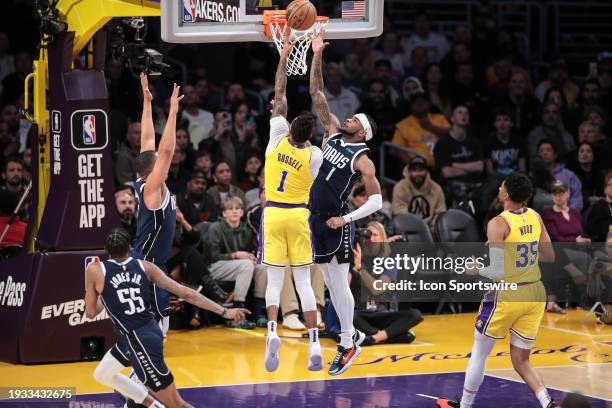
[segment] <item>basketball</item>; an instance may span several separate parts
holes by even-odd
[[[291,28],[299,31],[308,30],[315,23],[317,16],[317,11],[314,5],[309,0],[295,0],[287,6],[286,18],[288,23]]]

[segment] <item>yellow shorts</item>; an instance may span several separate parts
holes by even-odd
[[[482,301],[476,321],[476,328],[481,334],[494,339],[504,339],[509,331],[525,341],[530,342],[535,341],[546,307],[546,297],[545,290],[541,282],[537,282],[519,288],[520,293],[511,293],[489,292]]]
[[[307,266],[313,264],[313,248],[309,221],[310,211],[304,206],[289,208],[280,207],[281,204],[274,204],[268,203],[263,211],[259,242],[260,247],[259,256],[261,263],[270,266],[283,267],[287,266],[296,267]]]

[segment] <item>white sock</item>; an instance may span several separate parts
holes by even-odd
[[[338,264],[335,256],[330,263],[326,265],[326,268],[322,268],[324,275],[324,279],[330,290],[333,305],[339,318],[341,327],[340,345],[345,348],[349,348],[353,346],[352,336],[354,331],[353,327],[354,307],[355,306],[354,299],[349,286],[348,278],[350,263]]]
[[[307,330],[309,334],[310,343],[318,343],[319,341],[319,339],[318,328],[311,328]]]
[[[536,397],[537,397],[540,403],[543,408],[546,408],[552,400],[546,388],[544,388],[540,390],[540,391],[536,393]]]
[[[461,402],[461,408],[471,407],[473,403],[479,388],[483,382],[486,363],[488,357],[496,342],[492,339],[485,336],[476,330],[475,329],[474,336],[475,338],[471,355],[466,372],[463,395]]]
[[[268,329],[268,334],[272,334],[273,332],[276,336],[277,322],[275,321],[268,321],[267,325]]]
[[[137,403],[142,403],[148,395],[148,391],[145,386],[130,380],[127,376],[120,374],[120,371],[125,368],[109,351],[105,355],[96,368],[94,372],[94,378],[99,382],[111,388],[116,390],[124,396],[133,400]]]

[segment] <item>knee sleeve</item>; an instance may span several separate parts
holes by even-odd
[[[108,351],[104,356],[94,371],[94,376],[95,380],[103,384],[108,385],[112,381],[112,377],[120,372],[125,367]]]
[[[273,306],[279,306],[280,300],[280,295],[283,285],[285,269],[269,267],[267,269],[267,285],[265,295],[266,303],[266,307]]]
[[[109,351],[105,355],[96,368],[94,372],[94,378],[99,382],[118,391],[123,395],[130,398],[138,403],[142,403],[148,395],[148,391],[144,385],[136,383],[120,373],[120,372],[124,367]]]
[[[316,304],[316,300],[314,294],[311,283],[310,274],[310,267],[305,267],[303,268],[293,268],[292,271],[296,289],[300,298],[302,308],[303,312],[313,311],[317,310]]]

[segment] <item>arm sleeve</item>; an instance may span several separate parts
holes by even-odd
[[[480,270],[479,273],[480,275],[488,278],[495,281],[501,281],[504,277],[504,249],[499,247],[490,247],[489,252],[490,265]]]
[[[284,136],[285,137],[290,133],[290,129],[289,124],[285,118],[281,116],[277,116],[270,120],[270,139],[267,146],[265,154],[269,155],[278,145]]]
[[[311,152],[310,169],[310,173],[314,179],[315,178],[316,178],[318,174],[320,168],[323,162],[323,156],[322,152],[319,148],[315,146],[311,146],[310,148]]]

